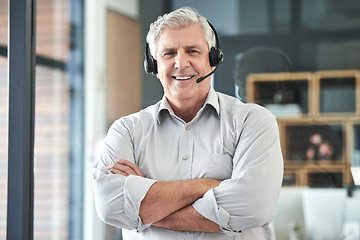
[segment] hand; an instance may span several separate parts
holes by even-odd
[[[127,160],[121,159],[117,159],[114,164],[107,166],[105,168],[114,174],[119,174],[125,176],[134,175],[144,177],[139,167],[135,164]]]

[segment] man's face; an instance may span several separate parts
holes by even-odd
[[[166,96],[170,103],[176,104],[181,103],[199,104],[200,101],[204,101],[207,95],[210,85],[211,77],[209,77],[200,83],[196,83],[196,80],[212,71],[209,61],[209,48],[205,38],[204,32],[200,25],[200,24],[195,23],[181,29],[169,28],[164,30],[161,35],[158,41],[158,49],[156,54],[158,66],[158,75],[157,75],[161,82]]]

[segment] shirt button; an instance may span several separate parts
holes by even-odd
[[[186,130],[189,130],[190,128],[187,124],[185,127]]]
[[[188,156],[184,155],[186,156],[183,156],[183,160],[188,160]]]

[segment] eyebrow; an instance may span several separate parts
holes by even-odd
[[[192,46],[191,44],[190,46],[186,46],[185,49],[192,49],[196,48],[197,49],[201,49],[201,47],[197,45]]]
[[[191,49],[195,49],[193,48],[197,49],[201,49],[199,45],[192,45],[188,46],[185,46],[184,49],[186,50]],[[173,51],[178,49],[175,47],[167,47],[169,48],[165,48],[162,50],[160,51],[162,52]]]
[[[177,48],[173,48],[169,47],[171,48],[165,48],[160,51],[162,52],[173,51]]]

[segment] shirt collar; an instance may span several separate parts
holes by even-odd
[[[218,97],[215,91],[211,86],[207,96],[207,97],[203,106],[199,111],[200,112],[208,105],[213,107],[218,115],[219,117],[219,104]],[[161,120],[162,112],[164,112],[164,110],[167,110],[171,115],[175,115],[172,108],[171,107],[167,100],[166,96],[164,95],[160,102],[160,105],[157,114],[157,119],[159,124],[161,124]]]

